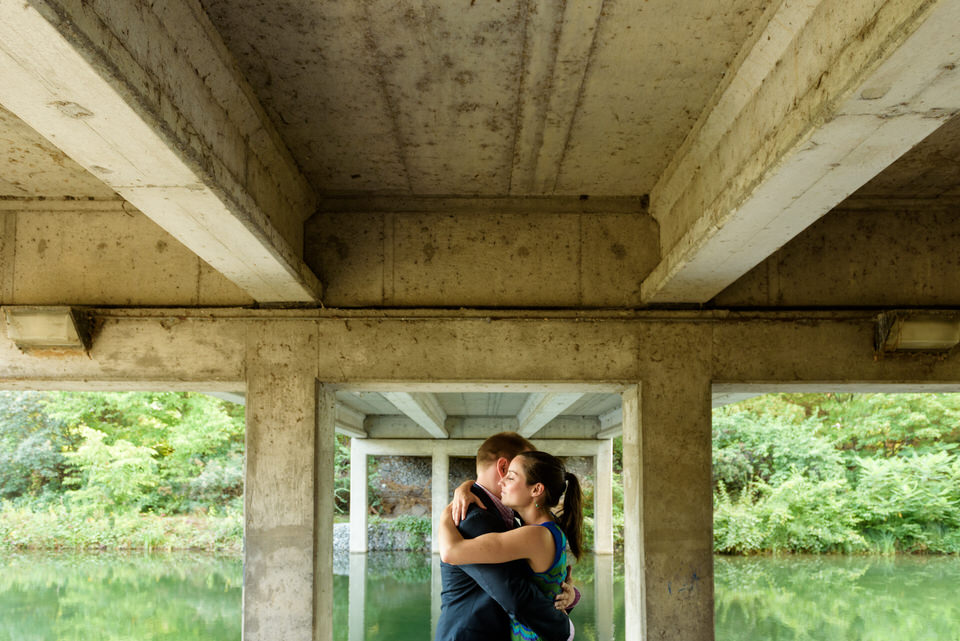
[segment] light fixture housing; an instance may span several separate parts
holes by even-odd
[[[89,350],[91,337],[89,317],[80,310],[66,306],[3,306],[3,312],[8,337],[24,352],[36,355],[56,355],[85,353]]]
[[[923,313],[893,311],[880,314],[876,322],[876,348],[878,352],[888,353],[899,351],[948,351],[960,343],[960,317],[951,313],[921,312]]]

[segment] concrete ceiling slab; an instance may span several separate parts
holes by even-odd
[[[661,0],[643,3],[556,3],[546,0],[511,3],[482,0],[460,3],[421,0],[319,3],[306,0],[201,0],[306,175],[321,194],[382,193],[425,195],[646,194],[712,95],[741,46],[769,4],[766,0],[707,1],[692,7]]]
[[[3,169],[0,175],[0,198],[65,198],[111,200],[119,198],[113,190],[74,161],[12,113],[0,106],[0,165]]]
[[[849,200],[866,198],[893,203],[903,199],[925,199],[960,196],[960,116],[955,116],[850,196]]]

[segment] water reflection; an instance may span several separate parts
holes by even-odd
[[[440,611],[440,563],[438,555],[379,552],[364,554],[336,554],[335,559],[335,586],[334,637],[336,641],[371,641],[403,638],[434,639]],[[622,563],[609,556],[585,556],[574,569],[575,579],[583,598],[572,614],[578,641],[623,640],[623,588]]]
[[[240,638],[240,609],[243,563],[238,559],[185,554],[155,555],[59,554],[31,553],[0,555],[0,641],[95,639],[99,641],[116,641],[134,639],[145,641],[234,641]]]
[[[960,557],[846,558],[840,557],[732,558],[722,557],[715,559],[716,641],[803,640],[886,641],[952,641],[960,639],[960,603],[955,596],[960,580]]]

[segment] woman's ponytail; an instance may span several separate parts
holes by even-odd
[[[583,499],[580,484],[577,476],[569,472],[565,472],[564,477],[566,484],[563,500],[562,511],[558,518],[559,524],[561,528],[567,536],[571,551],[578,560],[583,552]]]
[[[579,479],[573,474],[568,472],[560,459],[541,451],[527,451],[518,456],[523,467],[528,485],[543,483],[544,493],[538,506],[549,510],[557,506],[559,500],[562,494],[563,502],[559,516],[555,516],[550,512],[551,516],[558,524],[566,536],[572,553],[578,560],[583,552],[583,498]]]

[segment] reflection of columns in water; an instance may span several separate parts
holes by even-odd
[[[431,639],[436,638],[436,628],[439,618],[441,610],[441,592],[442,588],[441,569],[441,563],[439,554],[431,554]]]
[[[349,593],[349,641],[363,641],[365,637],[365,594],[367,567],[367,555],[363,553],[350,553]]]
[[[597,554],[594,558],[594,572],[596,639],[614,639],[614,574],[613,570],[614,556]]]

